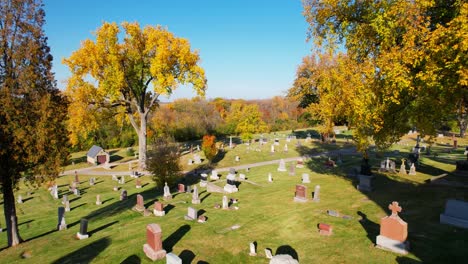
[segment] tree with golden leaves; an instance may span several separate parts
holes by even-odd
[[[213,135],[205,135],[203,136],[202,145],[202,151],[204,152],[205,156],[211,164],[212,161],[215,157],[217,153],[216,142],[216,137]]]
[[[43,29],[45,14],[40,0],[11,0],[9,1],[0,1],[0,137],[0,180],[7,235],[8,246],[18,245],[22,240],[18,230],[18,221],[16,213],[14,190],[18,188],[18,182],[22,179],[25,183],[37,186],[57,177],[62,165],[68,160],[68,137],[65,123],[66,119],[67,100],[56,87],[56,83],[51,71],[52,63],[52,58]]]
[[[230,110],[226,118],[226,123],[234,127],[234,132],[240,134],[241,139],[245,141],[251,140],[253,138],[253,134],[258,133],[268,132],[268,128],[267,124],[263,121],[261,113],[257,104],[248,104],[242,101],[236,101],[231,104]]]
[[[304,0],[304,15],[309,25],[309,36],[314,40],[320,52],[334,52],[345,49],[352,65],[363,64],[369,74],[357,75],[364,78],[368,101],[357,101],[363,104],[359,107],[350,107],[355,110],[361,109],[366,119],[354,123],[359,131],[355,136],[356,141],[363,143],[372,138],[379,147],[385,148],[397,140],[412,127],[416,126],[421,134],[434,135],[436,130],[446,117],[457,111],[467,116],[465,104],[467,96],[466,81],[466,50],[467,42],[465,9],[467,4],[457,0],[445,1],[424,0],[412,1],[360,1]]]
[[[189,43],[187,39],[177,37],[161,26],[147,26],[142,29],[138,23],[123,22],[121,25],[125,33],[123,41],[119,40],[120,27],[115,23],[105,23],[96,32],[96,41],[86,40],[80,46],[71,56],[63,61],[69,68],[72,74],[68,81],[66,92],[72,100],[69,108],[71,139],[73,144],[79,135],[84,135],[99,126],[100,108],[113,108],[115,112],[115,117],[123,122],[127,120],[132,124],[139,138],[139,164],[143,169],[146,165],[146,152],[147,122],[148,114],[158,106],[159,96],[163,95],[170,96],[179,85],[192,84],[195,91],[200,95],[204,95],[206,87],[205,71],[199,66],[200,58],[198,52],[191,51]]]

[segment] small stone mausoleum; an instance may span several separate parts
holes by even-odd
[[[87,162],[93,164],[97,165],[102,164],[108,163],[110,161],[110,157],[109,153],[105,152],[101,147],[94,145],[93,145],[89,151],[87,153]]]

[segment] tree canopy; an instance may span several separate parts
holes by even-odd
[[[337,55],[337,51],[345,51],[347,59],[346,64],[334,63],[331,69],[325,69],[325,77],[333,81],[324,83],[324,75],[319,71],[309,72],[311,76],[308,80],[321,80],[313,88],[318,90],[318,100],[325,101],[315,104],[324,108],[314,109],[315,114],[334,109],[326,107],[327,95],[335,100],[334,105],[339,106],[341,101],[351,111],[345,114],[356,128],[355,138],[362,150],[369,143],[368,139],[373,138],[378,146],[385,147],[392,143],[414,126],[424,135],[434,135],[436,130],[450,113],[460,113],[459,118],[466,123],[466,85],[467,13],[468,4],[461,1],[433,1],[429,0],[409,1],[358,1],[304,0],[304,15],[309,25],[309,37],[315,41],[317,54],[322,54],[318,62],[324,63],[323,58],[328,55],[336,58],[337,63],[341,60]],[[298,72],[295,88],[290,90],[290,94],[297,94],[298,87],[309,85]],[[343,113],[336,110],[321,118],[325,124],[333,117]],[[338,72],[348,72],[345,82],[339,81],[341,75],[334,74],[343,65]],[[352,91],[352,97],[341,96],[344,90]],[[307,94],[310,98],[313,93],[302,93],[302,100]]]
[[[146,146],[147,120],[148,114],[158,105],[159,95],[171,95],[180,84],[191,84],[196,92],[203,96],[206,88],[206,82],[204,70],[199,66],[200,58],[197,51],[191,51],[189,43],[187,39],[177,37],[161,26],[147,26],[142,29],[138,23],[131,23],[125,22],[121,24],[125,34],[123,40],[119,40],[120,27],[115,23],[104,23],[96,32],[96,37],[95,41],[88,39],[82,42],[81,47],[68,58],[62,61],[69,67],[72,74],[67,83],[67,93],[71,99],[69,110],[70,117],[69,128],[72,134],[72,143],[75,143],[80,135],[85,135],[99,126],[99,121],[102,108],[114,108],[115,118],[123,122],[128,120],[133,126],[139,137],[139,156],[140,166],[144,167],[146,160]]]
[[[0,182],[4,203],[4,210],[7,232],[8,246],[14,246],[21,242],[16,214],[15,202],[13,190],[17,187],[17,183],[22,179],[27,183],[37,185],[53,179],[58,176],[61,166],[68,160],[68,140],[66,127],[64,122],[67,118],[67,101],[58,89],[51,70],[52,58],[43,29],[45,14],[41,6],[41,1],[33,0],[0,1],[0,150]]]

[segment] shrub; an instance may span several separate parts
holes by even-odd
[[[180,162],[179,163],[180,155],[177,145],[171,140],[164,138],[156,138],[152,144],[151,150],[147,154],[147,166],[148,170],[152,173],[152,178],[159,188],[163,187],[165,182],[167,182],[169,186],[174,186],[182,177]]]

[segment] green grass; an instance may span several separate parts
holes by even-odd
[[[295,130],[298,139],[293,139],[289,142],[286,141],[286,136],[292,132],[282,131],[281,132],[266,134],[265,137],[269,139],[267,143],[261,146],[259,142],[251,144],[241,144],[239,138],[233,136],[233,143],[237,143],[234,148],[229,149],[229,138],[224,140],[224,152],[220,152],[214,160],[213,166],[218,167],[228,167],[259,162],[269,160],[277,160],[283,158],[288,158],[302,156],[308,154],[320,153],[326,151],[336,150],[345,147],[352,147],[347,142],[346,138],[350,138],[349,132],[338,136],[336,140],[336,144],[324,144],[319,141],[317,137],[312,136],[312,141],[306,142],[306,134],[310,132],[313,136],[316,131],[309,129]],[[193,154],[187,153],[181,157],[181,164],[184,171],[189,171],[201,167],[207,166],[208,162],[205,158],[202,151],[198,152],[195,149]],[[188,165],[188,159],[194,160],[194,154],[200,154],[203,161],[202,164],[196,164]],[[280,145],[275,147],[275,152],[271,153],[271,146],[276,138],[278,138]],[[295,147],[299,139],[301,146],[300,148]],[[286,143],[288,147],[288,152],[283,151]],[[239,156],[240,160],[239,162],[234,161],[236,156]],[[258,136],[253,138],[260,138]]]
[[[244,182],[239,186],[240,192],[227,196],[239,199],[238,210],[216,210],[213,205],[222,203],[222,194],[205,192],[205,188],[199,188],[202,204],[191,206],[191,194],[176,194],[173,200],[164,204],[170,209],[164,217],[144,216],[132,210],[139,192],[144,196],[147,207],[152,210],[154,201],[162,197],[148,176],[141,177],[144,189],[135,189],[135,180],[127,177],[123,188],[127,190],[129,199],[123,202],[119,201],[119,193],[112,190],[116,183],[108,176],[97,176],[97,184],[89,187],[88,180],[90,176],[80,176],[82,196],[78,198],[68,193],[68,186],[74,176],[65,176],[57,179],[60,195],[69,194],[72,211],[65,214],[69,230],[55,231],[57,223],[57,207],[62,206],[61,200],[54,200],[45,188],[34,190],[31,196],[27,196],[28,188],[22,185],[17,193],[22,195],[25,202],[17,205],[20,234],[27,242],[0,251],[0,263],[152,263],[144,254],[142,248],[146,240],[146,224],[157,223],[163,229],[164,248],[182,257],[185,263],[268,263],[264,253],[265,248],[271,248],[274,254],[287,248],[298,256],[300,263],[463,263],[468,257],[468,230],[439,224],[439,214],[443,212],[446,199],[452,198],[468,200],[467,188],[429,185],[424,181],[445,172],[450,174],[455,168],[455,161],[463,157],[463,150],[436,156],[423,156],[421,165],[416,176],[405,176],[376,173],[375,191],[371,193],[362,193],[356,190],[356,182],[345,176],[351,167],[359,167],[360,155],[343,156],[343,165],[328,170],[322,165],[327,157],[316,157],[307,162],[306,168],[296,170],[296,176],[289,176],[287,172],[277,172],[277,165],[251,168],[249,172],[239,170],[259,186]],[[374,248],[375,238],[378,234],[380,219],[389,214],[388,205],[393,201],[398,201],[403,208],[401,216],[409,225],[410,255],[403,256]],[[293,203],[295,185],[300,183],[302,173],[310,173],[311,184],[307,184],[309,196],[317,184],[321,185],[320,202]],[[377,168],[381,160],[388,156],[397,161],[398,169],[401,157],[407,157],[410,146],[393,146],[401,154],[383,153],[371,153],[372,164]],[[208,221],[204,224],[183,220],[189,206],[205,211]],[[271,157],[269,152],[254,157],[245,154],[241,156],[241,164],[285,157],[290,153],[276,153]],[[88,218],[91,238],[79,241],[74,238],[79,229],[79,221],[83,216]],[[333,235],[329,237],[320,236],[317,231],[317,223],[327,223],[333,225]],[[235,153],[241,154],[245,146],[239,145],[231,151],[232,159],[226,154],[225,163],[219,162],[219,166],[233,166]],[[336,210],[342,214],[352,216],[351,221],[326,215],[328,209]],[[258,257],[249,257],[249,244],[252,240],[257,242]],[[310,148],[332,149],[338,147],[311,143]],[[0,248],[6,247],[6,232],[0,234]],[[95,198],[98,193],[105,204],[99,206],[95,205]],[[21,254],[26,251],[31,252],[32,258],[22,259]],[[267,183],[267,173],[272,173],[274,182]],[[240,229],[228,231],[229,227],[239,224]],[[296,151],[292,141],[289,150]],[[438,152],[445,151],[442,145]],[[363,216],[368,220],[359,221]],[[155,263],[166,263],[162,260]]]
[[[349,168],[359,166],[360,156],[343,156],[343,166],[327,170],[323,167],[324,157],[312,158],[304,169],[296,169],[296,176],[289,176],[287,172],[279,173],[276,165],[253,168],[248,172],[239,171],[261,186],[253,185],[245,182],[240,185],[240,192],[228,196],[239,199],[238,210],[225,211],[213,208],[216,203],[221,204],[222,195],[216,193],[208,194],[200,187],[200,196],[204,201],[199,205],[191,205],[191,195],[178,193],[170,203],[173,208],[162,218],[153,216],[145,217],[131,209],[135,202],[137,193],[142,193],[150,210],[153,202],[161,197],[148,177],[141,178],[146,186],[142,189],[135,189],[135,180],[127,178],[124,187],[128,192],[129,198],[126,202],[119,202],[119,193],[111,190],[115,184],[109,176],[98,176],[97,185],[88,187],[88,176],[80,176],[83,195],[71,203],[72,211],[65,215],[70,229],[63,231],[54,231],[57,224],[57,207],[61,205],[60,200],[53,200],[45,188],[36,190],[29,198],[24,187],[17,193],[23,195],[26,203],[17,205],[21,236],[28,241],[14,248],[3,249],[0,253],[1,263],[141,263],[151,263],[141,250],[145,240],[145,226],[150,223],[158,223],[162,228],[165,249],[182,256],[187,263],[266,263],[264,248],[271,248],[274,254],[280,249],[293,249],[301,263],[456,263],[468,258],[468,231],[439,224],[439,214],[443,211],[446,198],[468,199],[467,189],[427,185],[423,182],[440,171],[450,172],[455,168],[450,162],[424,157],[420,172],[415,176],[376,174],[376,191],[366,194],[355,190],[356,183],[343,176]],[[394,200],[399,201],[403,209],[401,216],[409,224],[409,240],[411,244],[411,253],[405,257],[374,248],[375,238],[379,231],[379,219],[388,214],[387,206]],[[321,186],[320,203],[293,203],[294,186],[300,182],[300,175],[306,172],[311,175],[311,183],[307,184],[309,195],[317,183]],[[208,221],[203,224],[183,220],[189,206],[205,210]],[[91,238],[79,241],[73,237],[79,229],[79,219],[88,216]],[[316,226],[319,222],[333,225],[333,235],[329,237],[319,236]],[[61,195],[67,192],[72,176],[57,178]],[[325,212],[330,208],[343,214],[351,216],[351,220],[330,217]],[[258,243],[258,257],[248,256],[249,244],[252,240]],[[94,205],[96,194],[100,194],[104,204],[100,206]],[[0,234],[0,247],[6,246],[6,232]],[[23,260],[20,256],[25,251],[31,251],[32,258]],[[273,173],[274,183],[267,183],[268,172]],[[236,224],[240,225],[240,229],[229,231],[225,230]],[[364,222],[357,221],[365,215],[368,220]],[[400,155],[391,157],[399,161]],[[376,167],[379,160],[373,159]],[[401,155],[406,155],[402,147]],[[70,199],[76,198],[69,194]]]

